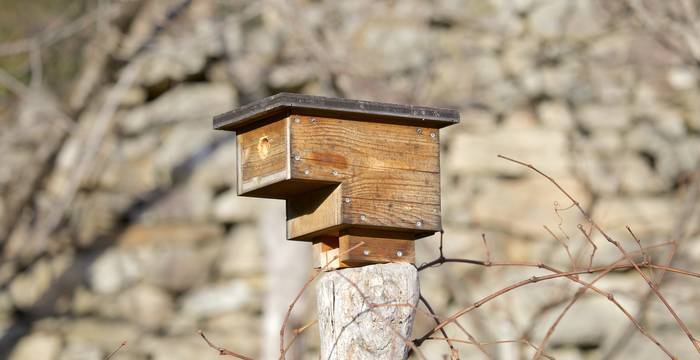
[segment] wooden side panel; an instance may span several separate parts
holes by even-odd
[[[439,204],[427,204],[408,202],[387,201],[356,198],[350,198],[348,202],[343,203],[342,215],[344,224],[351,224],[376,227],[388,229],[403,229],[414,232],[436,232],[441,230],[441,213]]]
[[[415,241],[411,240],[406,240],[386,238],[381,238],[351,235],[345,235],[340,237],[339,242],[339,250],[341,266],[352,266],[365,264],[394,262],[407,263],[411,263],[415,262]]]
[[[238,149],[238,189],[240,194],[272,184],[289,178],[289,144],[288,119],[283,119],[253,130],[237,135]]]
[[[318,117],[294,116],[291,124],[292,142],[291,149],[303,159],[332,163],[339,169],[345,169],[351,166],[359,166],[367,168],[414,170],[428,172],[439,172],[439,135],[437,129],[419,128],[412,126],[378,123],[351,121]]]
[[[291,170],[292,177],[296,179],[310,179],[343,182],[343,197],[423,203],[427,204],[440,204],[440,180],[439,173],[395,169],[355,167],[346,168],[334,167],[335,163],[330,163],[314,160],[301,159],[296,161],[292,159]]]
[[[336,227],[342,223],[342,199],[340,186],[330,186],[307,193],[304,193],[287,201],[287,235],[288,239],[296,239],[302,236],[314,233],[320,230]]]

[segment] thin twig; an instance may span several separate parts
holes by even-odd
[[[118,347],[116,348],[103,359],[105,360],[109,360],[118,352],[123,348],[127,346],[127,341],[122,341]]]
[[[308,280],[302,287],[289,306],[280,329],[280,359],[286,359],[285,355],[289,347],[285,347],[285,333],[288,322],[294,307],[311,283],[313,283],[332,263],[343,255],[364,245],[364,242],[360,242],[354,246],[336,255],[331,259]],[[298,334],[297,333],[291,341],[294,342]]]
[[[609,236],[591,217],[581,206],[579,202],[572,196],[555,180],[532,165],[501,155],[497,156],[501,158],[529,168],[547,179],[565,195],[578,209],[581,214],[595,227],[597,231],[603,235],[605,239],[616,247],[623,255],[628,262],[633,265],[635,270],[645,281],[656,296],[660,299],[681,329],[687,336],[698,353],[700,353],[700,343],[698,343],[683,320],[679,316],[649,277],[642,271],[637,263],[632,259],[627,251],[616,241]],[[540,355],[544,344],[542,345],[535,358]]]
[[[569,248],[568,244],[561,239],[545,225],[543,225],[544,229],[555,239],[561,244],[565,251],[571,263],[571,266],[572,270],[576,270],[576,263],[569,249]]]
[[[202,330],[198,330],[198,334],[202,337],[209,347],[219,352],[219,355],[224,356],[231,356],[239,359],[246,360],[253,360],[253,358],[248,357],[244,355],[240,354],[214,344],[207,338]]]
[[[484,261],[484,265],[487,266],[491,266],[491,255],[487,242],[486,238],[485,233],[482,233],[482,240],[485,250],[486,260]]]
[[[581,224],[578,224],[577,227],[580,230],[584,237],[587,241],[593,248],[589,258],[588,269],[591,269],[592,267],[594,257],[597,250],[597,246],[595,244],[592,240],[590,236],[585,230]]]

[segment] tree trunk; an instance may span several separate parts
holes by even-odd
[[[405,359],[407,355],[416,306],[419,298],[419,286],[417,270],[410,264],[389,263],[337,270],[323,275],[317,285],[318,322],[321,339],[321,360]],[[371,305],[394,304],[387,306],[371,307]]]

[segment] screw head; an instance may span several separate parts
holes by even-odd
[[[421,128],[417,128],[416,131],[419,135],[423,133],[423,129]]]
[[[435,132],[431,132],[430,135],[431,138],[436,138],[437,134]]]
[[[299,154],[293,154],[293,158],[295,161],[299,161],[301,159]]]
[[[399,249],[396,253],[397,258],[398,257],[402,257],[403,256],[403,252],[400,250]]]
[[[339,174],[337,170],[332,170],[332,175],[334,176],[338,176]]]
[[[315,118],[311,118],[310,121],[312,123],[316,123],[317,119]]]
[[[304,175],[309,175],[310,174],[310,170],[306,169],[304,171]]]
[[[351,203],[351,199],[347,197],[345,199],[344,197],[344,202],[347,203]]]
[[[370,253],[370,251],[366,249],[364,251],[363,249],[363,254],[364,256],[368,256]]]
[[[422,227],[423,224],[421,220],[417,220],[419,221],[415,221],[417,222],[415,223],[417,227]]]
[[[360,216],[360,220],[362,221],[366,221],[367,220],[367,216],[365,214],[361,214]]]
[[[300,118],[296,117],[294,117],[294,123],[300,123]]]

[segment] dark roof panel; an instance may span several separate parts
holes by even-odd
[[[454,124],[459,122],[459,111],[452,109],[381,103],[369,101],[322,97],[290,93],[280,93],[243,106],[239,108],[214,117],[213,124],[215,129],[234,131],[251,127],[255,123],[284,117],[293,114],[340,118],[350,120],[359,120],[431,127],[439,128]]]

